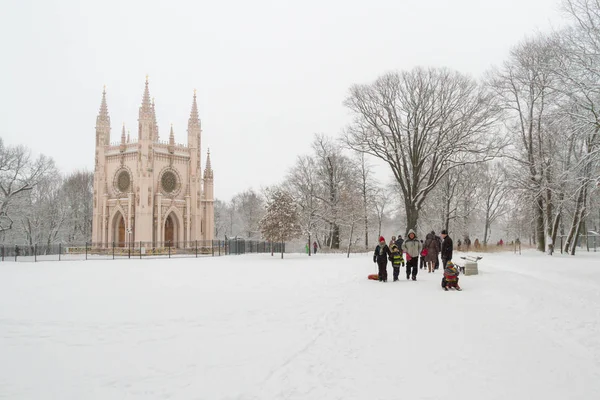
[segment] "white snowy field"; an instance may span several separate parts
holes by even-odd
[[[519,257],[511,253],[484,255],[478,276],[461,277],[462,292],[444,292],[440,287],[441,273],[429,274],[419,271],[418,282],[406,281],[403,269],[400,283],[367,281],[366,274],[377,272],[370,255],[315,255],[288,255],[285,260],[265,254],[194,259],[93,261],[0,264],[0,399],[186,399],[345,399],[458,399],[463,400],[500,399],[587,400],[600,399],[600,252],[568,256],[527,253]]]

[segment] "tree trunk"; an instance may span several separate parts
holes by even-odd
[[[309,232],[308,237],[308,255],[311,256],[311,236]]]
[[[347,258],[349,258],[350,251],[352,239],[354,227],[354,221],[351,226],[351,229],[350,234],[348,247],[347,252]]]
[[[285,258],[284,257],[284,245],[283,247],[284,242],[282,240],[281,245],[281,259]]]
[[[576,203],[576,208],[572,224],[567,237],[564,250],[565,252],[574,254],[577,240],[576,232],[580,229],[581,215],[581,211],[583,208],[584,191],[584,186],[582,185],[579,190]],[[573,241],[576,243],[572,246]]]
[[[486,246],[487,246],[488,242],[488,233],[490,225],[489,220],[489,211],[490,210],[486,211],[485,224],[484,232],[483,245]]]
[[[545,252],[546,248],[545,243],[545,233],[544,214],[543,199],[541,195],[537,195],[535,210],[536,220],[537,249],[540,251]]]
[[[583,215],[585,211],[585,207],[584,207],[581,212],[579,216],[579,222],[576,229],[575,238],[572,245],[571,251],[570,255],[575,255],[576,249],[578,242],[579,236],[584,222],[583,219]]]
[[[366,206],[365,208],[365,215],[364,219],[365,229],[365,249],[368,249],[368,220]]]
[[[408,235],[408,230],[413,229],[416,235],[417,233],[418,235],[418,220],[419,214],[417,209],[414,205],[409,203],[405,201],[406,213],[407,222],[406,229],[406,235]]]
[[[340,241],[340,228],[338,224],[334,223],[332,229],[332,235],[331,248],[334,249],[339,249]]]

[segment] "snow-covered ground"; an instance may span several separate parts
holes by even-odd
[[[438,399],[485,400],[500,399],[587,400],[600,399],[600,253],[582,253],[575,257],[556,255],[552,257],[531,253],[518,256],[511,253],[484,255],[478,276],[460,277],[464,292],[442,292],[439,283],[442,275],[419,272],[418,281],[380,282],[366,280],[366,274],[377,272],[370,255],[320,255],[289,255],[283,260],[265,254],[193,259],[49,262],[33,264],[0,263],[0,399],[186,399],[345,399]]]

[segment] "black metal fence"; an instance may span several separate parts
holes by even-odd
[[[147,258],[208,257],[257,253],[281,253],[282,249],[285,253],[285,243],[279,243],[234,239],[224,240],[192,241],[184,242],[140,242],[118,243],[63,243],[47,245],[38,244],[30,245],[10,245],[4,244],[0,245],[0,261],[4,262],[11,261],[15,262],[20,261],[26,262],[76,260],[87,260]]]

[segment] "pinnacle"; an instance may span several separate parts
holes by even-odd
[[[152,111],[152,107],[151,98],[149,92],[149,85],[148,76],[146,75],[145,87],[142,101],[142,105],[140,111],[143,112],[150,112]]]
[[[204,173],[205,178],[213,179],[213,172],[211,164],[210,153],[210,149],[208,149],[208,151],[206,165]]]
[[[191,110],[190,114],[189,123],[189,125],[195,124],[193,125],[199,124],[199,116],[197,104],[196,95],[196,90],[194,89],[193,101]]]
[[[102,122],[104,122],[110,124],[110,120],[106,99],[106,87],[105,85],[102,93],[102,97],[101,104],[98,117],[97,118],[97,123]]]

